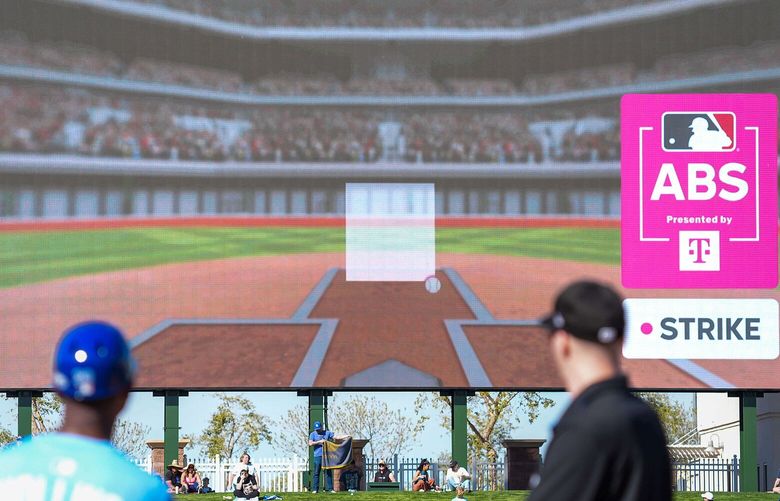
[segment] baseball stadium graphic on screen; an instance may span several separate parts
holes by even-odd
[[[626,299],[627,323],[622,363],[633,387],[656,390],[780,390],[780,334],[778,326],[778,219],[777,92],[780,87],[780,6],[775,0],[604,2],[494,0],[351,2],[349,8],[318,0],[262,3],[158,0],[9,0],[0,4],[0,391],[49,390],[53,345],[67,327],[89,318],[110,321],[126,332],[139,367],[136,389],[304,390],[309,389],[562,389],[540,319],[550,312],[555,294],[574,279],[590,278],[613,285]]]

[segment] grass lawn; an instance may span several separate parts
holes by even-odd
[[[279,493],[287,501],[300,501],[324,498],[329,499],[340,499],[345,500],[359,499],[363,501],[412,501],[418,499],[434,499],[440,501],[452,499],[453,493],[449,492],[443,493],[417,493],[407,492],[389,493],[359,492],[352,496],[346,493],[326,494],[320,494],[314,495],[306,493]],[[468,501],[520,501],[528,498],[528,491],[510,491],[508,492],[477,492],[467,495]],[[755,493],[715,493],[715,501],[728,500],[753,501],[775,501],[779,498],[777,494]],[[177,499],[197,499],[203,501],[222,501],[226,493],[218,493],[209,495],[185,496],[178,496]],[[701,501],[700,492],[693,492],[689,493],[679,493],[674,496],[674,501]]]
[[[67,277],[171,263],[235,257],[320,252],[344,252],[344,228],[164,227],[73,231],[0,232],[0,287],[9,287]],[[619,229],[582,228],[441,228],[436,233],[437,252],[469,253],[526,256],[616,264],[620,262]]]

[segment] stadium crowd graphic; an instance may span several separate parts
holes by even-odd
[[[575,112],[543,115],[532,112],[485,112],[477,114],[463,111],[425,111],[394,113],[321,109],[262,108],[243,111],[148,98],[108,95],[77,89],[0,84],[0,151],[35,153],[70,153],[89,156],[224,161],[306,162],[311,161],[372,162],[382,158],[382,145],[377,136],[379,124],[387,119],[401,123],[404,146],[399,158],[408,162],[539,163],[545,159],[566,161],[616,160],[619,156],[618,130],[613,126],[606,131],[577,133],[573,127]],[[529,122],[544,122],[546,118],[573,121],[559,148],[545,152],[539,138],[530,132]],[[215,125],[218,120],[231,123],[236,134],[221,134]]]
[[[264,0],[258,9],[258,3],[250,0],[124,0],[130,2],[151,4],[239,23],[263,26],[325,26],[378,27],[514,27],[541,24],[606,10],[647,3],[642,0],[593,0],[585,2],[570,0],[450,0],[441,1],[395,0],[389,2],[375,2],[368,0],[305,1]]]
[[[144,57],[125,62],[112,53],[81,44],[56,42],[32,42],[22,33],[14,31],[0,31],[0,64],[37,67],[93,75],[217,90],[225,92],[265,95],[408,95],[430,96],[443,95],[468,96],[539,95],[583,89],[629,85],[635,83],[780,67],[780,42],[764,42],[745,47],[724,47],[712,50],[675,54],[660,58],[651,69],[640,71],[630,62],[528,76],[517,86],[507,79],[467,78],[446,78],[440,81],[427,77],[379,78],[355,78],[343,81],[328,73],[315,74],[273,73],[246,83],[236,72]]]
[[[370,162],[382,159],[382,144],[377,137],[379,124],[387,119],[387,113],[369,111],[260,109],[249,111],[227,111],[220,107],[118,95],[103,95],[91,91],[4,83],[0,88],[2,106],[0,126],[0,151],[49,153],[66,152],[89,156],[227,161],[315,161]],[[387,79],[355,79],[343,82],[328,74],[311,77],[284,73],[245,83],[238,73],[140,57],[128,63],[105,51],[78,44],[28,41],[22,32],[0,31],[0,63],[61,70],[78,73],[213,89],[226,92],[289,95],[481,95],[542,94],[734,71],[776,67],[780,58],[780,43],[761,43],[748,47],[674,55],[658,59],[652,71],[639,72],[629,63],[529,76],[518,88],[509,80],[448,78],[440,82],[425,78]],[[529,132],[528,123],[589,116],[581,111],[495,113],[427,112],[393,113],[403,128],[403,145],[397,159],[409,162],[530,163],[545,161],[584,161],[615,160],[620,156],[617,126],[596,132],[567,130],[555,148],[543,147],[544,138]],[[177,116],[244,121],[239,133],[226,137],[215,132],[213,125],[183,125]],[[599,115],[616,123],[617,110],[606,110]]]

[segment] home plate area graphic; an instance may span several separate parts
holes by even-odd
[[[547,332],[537,326],[537,321],[496,319],[458,273],[449,267],[436,272],[442,287],[435,293],[428,292],[421,282],[347,282],[344,269],[329,269],[289,318],[227,319],[172,319],[161,322],[130,340],[133,353],[141,366],[136,389],[187,388],[194,390],[218,387],[239,389],[392,388],[438,389],[443,388],[508,389],[514,388],[560,390],[563,386],[550,357]],[[679,360],[622,360],[634,386],[645,388],[730,388],[735,385],[705,368],[701,361]]]

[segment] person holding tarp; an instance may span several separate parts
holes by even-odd
[[[352,462],[352,437],[345,435],[335,435],[331,441],[327,441],[323,443],[322,456],[322,468],[326,473],[326,475],[332,475],[334,469],[342,469],[342,475],[345,468],[348,468]]]
[[[312,471],[312,493],[317,493],[319,489],[320,471],[323,465],[323,453],[324,445],[335,437],[332,431],[327,430],[319,420],[314,423],[314,430],[310,435],[308,443],[310,447],[313,447],[313,455],[314,459]],[[333,493],[333,477],[332,470],[329,469],[325,471],[325,490]]]

